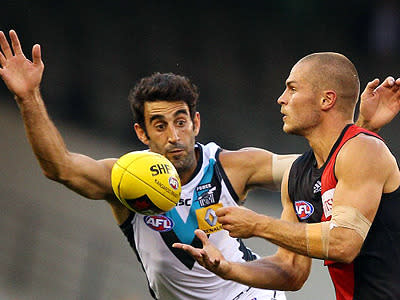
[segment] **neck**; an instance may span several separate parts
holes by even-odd
[[[320,168],[327,160],[331,150],[336,141],[346,125],[352,123],[352,120],[332,120],[332,122],[323,122],[316,127],[311,130],[305,137],[308,141],[310,146],[313,150],[317,163],[317,167]]]
[[[194,173],[197,167],[198,161],[199,161],[200,151],[198,148],[195,148],[194,151],[194,160],[191,161],[194,162],[190,164],[190,167],[189,167],[184,170],[178,170],[179,175],[181,183],[182,186],[186,184],[191,180]]]

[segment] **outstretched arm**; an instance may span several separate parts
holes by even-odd
[[[361,96],[360,109],[360,114],[356,124],[369,130],[376,132],[390,122],[397,115],[400,110],[400,77],[396,80],[392,77],[387,77],[383,83],[379,85],[380,81],[376,79],[368,83],[364,91]]]
[[[115,199],[112,190],[110,180],[110,172],[115,159],[102,160],[98,161],[84,155],[69,152],[59,132],[50,119],[40,92],[40,85],[43,73],[44,67],[41,57],[41,49],[39,45],[34,45],[32,51],[32,61],[26,58],[22,50],[19,40],[15,31],[11,30],[9,34],[11,41],[11,47],[4,33],[0,31],[0,75],[8,88],[13,95],[19,107],[28,139],[44,173],[49,178],[60,182],[76,192],[91,199],[104,199],[111,200]]]

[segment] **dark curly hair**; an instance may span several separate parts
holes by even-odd
[[[144,119],[144,103],[147,101],[183,101],[188,105],[191,118],[193,121],[197,108],[199,93],[197,88],[187,77],[170,73],[158,73],[158,72],[143,78],[130,90],[128,98],[135,122],[136,122],[146,131]]]

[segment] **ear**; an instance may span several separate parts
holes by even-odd
[[[193,129],[196,137],[199,133],[200,129],[200,113],[198,112],[196,112],[193,120]]]
[[[325,111],[326,111],[332,108],[335,104],[337,99],[337,95],[335,91],[333,90],[328,90],[323,92],[323,96],[320,101],[321,109]]]
[[[150,144],[149,143],[149,139],[144,129],[137,123],[134,124],[134,129],[139,140],[146,145]]]

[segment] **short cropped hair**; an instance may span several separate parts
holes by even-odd
[[[299,63],[306,62],[310,62],[314,64],[313,72],[310,75],[309,79],[316,89],[322,90],[325,89],[334,89],[337,93],[340,100],[338,104],[342,111],[346,111],[349,112],[355,106],[359,96],[360,88],[360,83],[358,73],[353,63],[345,56],[339,53],[331,52],[323,52],[319,53],[314,53],[306,56],[299,61]]]
[[[199,94],[198,89],[187,77],[171,73],[158,73],[158,72],[143,78],[130,90],[128,98],[134,119],[146,132],[144,116],[144,103],[148,101],[184,101],[188,106],[191,118],[193,121],[197,108]]]

